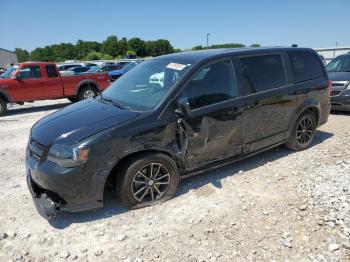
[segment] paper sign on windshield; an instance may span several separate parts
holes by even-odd
[[[179,71],[183,70],[183,69],[187,66],[182,64],[176,63],[171,63],[166,66],[166,67],[170,69],[178,70]]]

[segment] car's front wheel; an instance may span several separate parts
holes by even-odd
[[[117,175],[116,188],[118,196],[121,202],[130,208],[136,208],[150,206],[167,200],[171,198],[175,195],[179,182],[179,173],[175,161],[168,156],[159,153],[157,154],[151,154],[138,156],[130,159],[122,166]]]
[[[303,150],[309,147],[312,143],[314,138],[317,125],[316,119],[314,114],[309,112],[301,115],[296,122],[294,126],[291,134],[289,140],[286,142],[286,146],[290,149],[297,151]]]
[[[92,98],[98,95],[98,92],[96,88],[91,86],[89,86],[82,88],[83,89],[79,92],[78,96],[78,100],[80,101],[85,99]]]

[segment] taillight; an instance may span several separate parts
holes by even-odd
[[[328,91],[330,97],[331,95],[332,87],[332,83],[331,80],[328,80]]]

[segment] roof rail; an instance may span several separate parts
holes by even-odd
[[[293,44],[290,46],[295,48],[299,46],[296,44]]]

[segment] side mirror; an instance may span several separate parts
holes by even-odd
[[[21,74],[19,73],[18,72],[15,76],[16,81],[17,80],[21,80]]]
[[[186,97],[180,97],[177,102],[178,107],[175,110],[176,113],[182,116],[187,116],[188,118],[191,114],[188,98]]]

